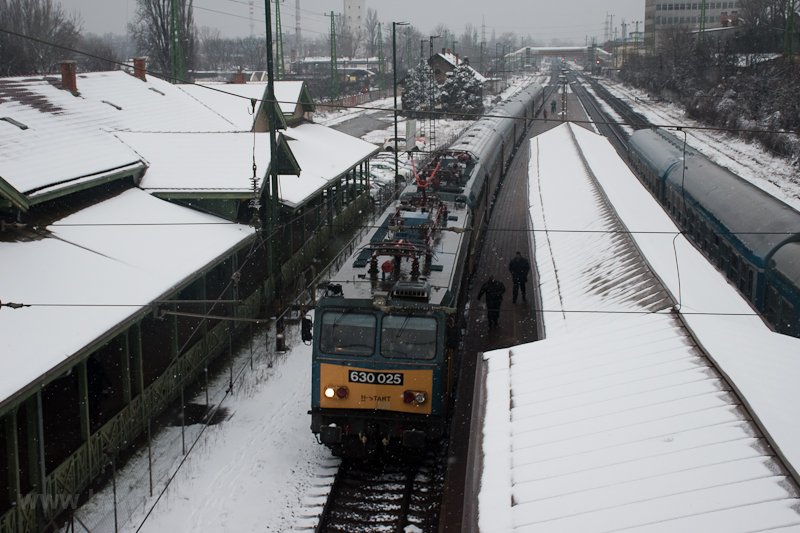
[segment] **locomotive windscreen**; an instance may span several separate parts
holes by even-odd
[[[388,358],[427,360],[435,359],[436,354],[437,323],[435,319],[431,317],[399,316],[388,315],[383,317],[381,332],[381,354]]]
[[[333,311],[328,311],[323,314],[320,333],[320,351],[326,354],[349,355],[359,355],[368,356],[374,354],[375,342],[376,318],[373,314]]]

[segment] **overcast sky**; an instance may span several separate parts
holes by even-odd
[[[644,20],[644,0],[370,0],[366,0],[366,6],[377,10],[380,20],[384,22],[409,21],[424,33],[430,32],[438,23],[444,23],[457,34],[461,34],[466,24],[471,23],[480,28],[482,21],[486,24],[486,38],[490,40],[492,29],[499,35],[508,31],[521,35],[530,35],[545,42],[555,38],[569,38],[582,45],[586,36],[603,37],[606,14],[614,15],[615,27],[623,20],[630,22]],[[84,31],[95,33],[124,33],[126,24],[135,11],[136,0],[54,0],[69,12],[78,14],[82,20]],[[251,20],[248,0],[194,0],[196,25],[217,28],[223,36],[242,37],[250,34]],[[328,33],[330,24],[323,14],[332,10],[342,12],[343,0],[301,0],[301,27],[305,37],[311,38]],[[285,30],[293,32],[295,24],[295,0],[284,0],[282,7],[282,23]],[[264,35],[264,0],[255,0],[253,22],[256,34]],[[634,30],[634,25],[629,25],[629,31]]]

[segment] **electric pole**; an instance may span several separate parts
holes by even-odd
[[[335,15],[332,11],[330,14],[331,23],[330,34],[331,48],[330,46],[331,62],[331,97],[335,99],[339,94],[339,86],[337,62],[336,37]]]
[[[281,17],[280,10],[280,4],[281,0],[275,0],[275,36],[277,40],[276,45],[277,67],[277,78],[282,80],[285,76],[284,51]]]
[[[380,80],[380,87],[382,91],[385,91],[385,79],[386,75],[382,33],[382,25],[379,21],[377,29],[378,49],[379,70]]]
[[[170,57],[172,82],[176,83],[185,79],[184,49],[183,46],[183,20],[181,7],[179,4],[180,0],[170,0]]]

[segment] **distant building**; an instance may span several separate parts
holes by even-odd
[[[346,27],[352,31],[355,34],[363,30],[366,16],[366,0],[343,0],[343,14]]]
[[[646,49],[653,51],[657,50],[661,45],[659,35],[665,29],[676,26],[696,31],[702,28],[707,29],[736,26],[740,24],[739,13],[740,0],[712,1],[676,2],[672,0],[645,0],[645,29],[644,36]]]
[[[442,84],[446,80],[447,74],[451,72],[460,64],[469,64],[468,59],[461,59],[458,55],[454,54],[451,50],[443,48],[441,52],[436,54],[430,58],[429,63],[433,71],[437,83]],[[482,84],[486,82],[486,78],[470,66],[469,69],[477,80]]]

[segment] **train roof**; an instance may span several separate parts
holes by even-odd
[[[661,179],[667,171],[682,159],[684,150],[683,141],[660,129],[640,129],[631,134],[629,140],[629,146],[634,151],[652,167]],[[687,146],[687,154],[697,154],[695,150]]]
[[[762,266],[776,248],[786,241],[800,239],[800,213],[778,199],[724,168],[712,162],[703,156],[687,156],[685,177],[679,168],[672,168],[667,179],[679,192],[682,188],[695,201],[701,204],[704,210],[723,225],[727,230],[735,234],[744,247],[752,253],[754,261]]]
[[[457,292],[463,267],[466,244],[469,237],[468,228],[471,223],[470,212],[465,203],[444,201],[433,207],[414,207],[413,202],[420,198],[416,191],[416,185],[409,185],[400,200],[396,200],[377,220],[339,270],[331,277],[330,284],[341,285],[343,298],[350,300],[372,300],[378,297],[385,296],[394,303],[406,301],[437,306],[452,306]],[[426,262],[423,234],[427,232],[426,228],[434,225],[439,206],[446,207],[446,213],[431,233],[429,248],[431,256],[429,266]],[[396,278],[390,273],[384,277],[382,271],[385,264],[392,262],[394,256],[401,257],[399,274]],[[417,277],[412,274],[413,258],[416,254],[419,260],[420,273]],[[374,266],[371,262],[372,255],[377,255],[377,273],[373,276],[369,270]]]
[[[770,263],[771,267],[782,275],[796,286],[800,286],[800,242],[795,241],[784,244],[776,251],[772,257]]]

